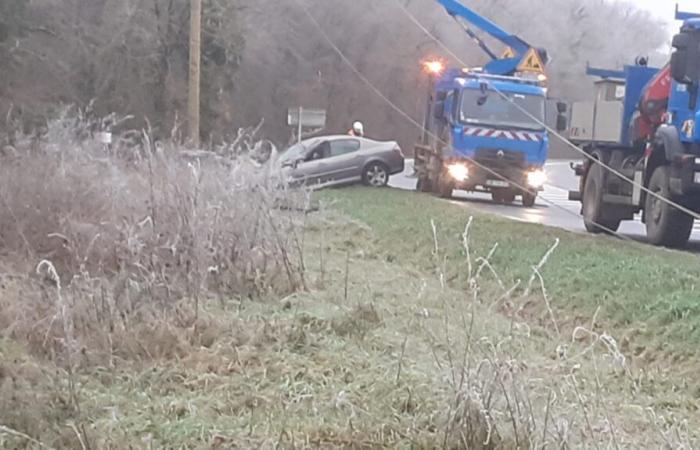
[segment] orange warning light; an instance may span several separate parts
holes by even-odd
[[[444,65],[441,61],[437,60],[430,60],[432,61],[427,61],[423,63],[423,64],[425,71],[431,74],[438,75],[442,73],[444,69]]]

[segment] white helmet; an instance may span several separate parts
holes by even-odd
[[[353,123],[353,130],[356,134],[360,135],[364,135],[364,127],[362,123],[358,121],[357,121]]]

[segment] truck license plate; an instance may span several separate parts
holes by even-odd
[[[501,180],[487,180],[486,184],[488,185],[486,186],[497,187],[508,187],[509,185],[509,183]]]

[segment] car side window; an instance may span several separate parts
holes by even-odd
[[[330,155],[330,144],[326,141],[318,145],[306,155],[308,156],[305,159],[306,162],[313,161],[326,158]]]
[[[330,155],[331,157],[344,155],[350,153],[358,151],[360,148],[360,141],[356,139],[341,139],[330,142]]]

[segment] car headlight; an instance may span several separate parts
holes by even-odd
[[[530,186],[536,188],[540,188],[546,183],[547,179],[546,173],[542,170],[537,170],[527,173],[527,181]]]
[[[449,175],[458,182],[464,181],[468,178],[469,174],[469,170],[467,166],[463,164],[455,163],[456,164],[451,164],[447,167]]]

